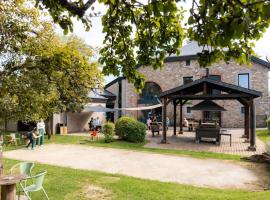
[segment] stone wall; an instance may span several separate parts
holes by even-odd
[[[269,114],[269,110],[268,83],[268,70],[267,68],[256,63],[252,63],[252,66],[243,65],[241,66],[234,62],[233,61],[226,63],[222,61],[213,65],[210,69],[210,75],[220,75],[222,81],[237,85],[238,75],[240,73],[250,73],[250,89],[261,91],[263,95],[255,100],[256,114],[258,118],[257,123],[257,127],[265,126],[265,122],[261,119]],[[193,76],[193,81],[206,75],[206,70],[199,67],[197,60],[191,60],[190,66],[186,66],[186,61],[176,62],[172,62],[166,63],[162,69],[154,70],[150,67],[140,67],[138,70],[146,76],[147,81],[155,82],[161,87],[162,91],[168,90],[183,84],[183,77],[188,76]],[[222,123],[222,127],[243,127],[244,123],[244,116],[241,112],[241,105],[238,101],[224,100],[215,101],[220,105],[224,106],[227,111],[221,113]],[[126,85],[122,93],[126,96],[125,107],[138,107],[138,95],[135,91],[133,85],[124,80]],[[184,117],[191,117],[197,119],[201,119],[203,114],[199,111],[194,111],[190,114],[186,114],[186,107],[183,108]],[[140,113],[136,111],[131,112],[129,111],[124,114],[138,118]],[[170,103],[167,113],[172,122],[173,107]],[[177,110],[177,123],[179,120],[179,107]],[[194,105],[200,101],[192,101],[192,105]]]

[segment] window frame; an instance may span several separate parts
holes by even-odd
[[[238,73],[237,78],[237,80],[238,86],[242,87],[244,86],[241,86],[239,80],[240,80],[239,77],[245,75],[247,75],[248,79],[247,82],[248,80],[248,85],[247,89],[250,89],[250,74],[248,73]],[[245,86],[244,88],[246,88]]]
[[[192,112],[191,107],[193,106],[186,106],[186,114],[188,115],[192,114]],[[188,111],[189,111],[189,112],[188,113]]]
[[[191,78],[193,80],[191,82],[195,81],[194,80],[193,76],[184,76],[182,77],[183,81],[183,85],[188,84],[186,83],[185,83],[184,79],[187,78]],[[189,81],[188,83],[190,83]]]
[[[186,62],[186,66],[190,66],[191,64],[191,60],[189,59],[184,61]]]
[[[240,112],[243,116],[245,113],[245,108],[246,107],[242,106],[240,108]]]

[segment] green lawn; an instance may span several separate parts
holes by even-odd
[[[268,130],[257,130],[257,134],[258,138],[262,140],[262,141],[269,142],[270,140],[270,135]]]
[[[103,188],[108,197],[103,199],[127,200],[204,200],[258,200],[269,200],[270,195],[270,191],[253,192],[241,190],[227,189],[226,190],[218,189],[202,188],[172,183],[164,183],[156,181],[145,180],[141,179],[118,175],[107,174],[94,171],[78,170],[41,164],[36,164],[34,170],[34,174],[39,171],[47,169],[48,173],[45,179],[45,184],[44,186],[52,200],[86,200],[85,188],[95,186]],[[16,163],[17,161],[5,159],[5,170],[8,171],[12,165]],[[42,193],[35,193],[32,199],[41,199]],[[97,196],[98,192],[94,192],[90,190],[89,193],[92,197]],[[102,199],[99,197],[95,199]]]

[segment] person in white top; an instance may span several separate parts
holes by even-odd
[[[184,124],[183,122],[184,126],[184,127],[188,127],[189,125],[189,123],[187,119],[185,117],[184,119]]]
[[[41,146],[42,144],[43,146],[44,140],[45,126],[45,124],[43,120],[41,120],[37,123],[38,135],[38,141],[37,145]]]
[[[151,128],[150,126],[152,122],[151,118],[149,117],[147,120],[147,125],[149,131]]]

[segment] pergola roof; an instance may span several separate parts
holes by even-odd
[[[210,100],[205,100],[191,107],[191,110],[195,110],[208,111],[226,111],[226,109],[225,109],[221,106],[214,102]]]
[[[262,92],[250,89],[249,89],[235,85],[228,83],[220,81],[213,80],[207,77],[205,77],[194,81],[180,86],[163,92],[160,96],[161,98],[166,97],[174,99],[175,98],[183,96],[188,96],[189,94],[190,99],[200,99],[200,95],[194,95],[196,94],[203,91],[204,89],[204,85],[206,84],[208,89],[215,89],[230,94],[230,96],[228,95],[224,95],[220,94],[216,95],[210,95],[217,98],[215,99],[222,99],[222,97],[235,99],[239,97],[250,97],[254,98],[262,96]]]

